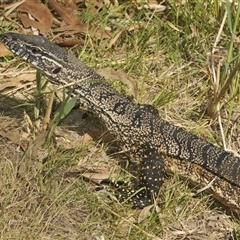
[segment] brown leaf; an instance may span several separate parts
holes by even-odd
[[[61,17],[67,25],[76,25],[81,24],[81,22],[79,18],[74,14],[75,9],[76,10],[74,6],[72,5],[65,6],[59,3],[54,0],[49,0],[49,4]]]
[[[0,45],[0,57],[9,56],[9,55],[13,55],[14,54],[3,45]]]
[[[84,40],[80,39],[60,39],[62,40],[54,41],[54,42],[61,47],[72,47],[76,45],[83,46],[85,44]]]
[[[65,128],[60,127],[56,127],[55,132],[54,130],[55,137],[56,143],[57,141],[57,146],[62,148],[65,149],[72,149],[76,148],[80,146],[89,145],[92,141],[92,137],[88,134],[87,133],[81,136],[76,133],[76,132],[69,130]]]
[[[147,3],[149,4],[145,4],[144,7],[148,9],[149,7],[150,10],[154,10],[154,12],[157,12],[155,13],[160,12],[167,10],[166,9],[166,7],[167,6],[156,3]]]
[[[138,90],[137,81],[131,77],[126,73],[122,70],[118,70],[116,71],[113,69],[109,67],[105,68],[104,68],[96,70],[96,72],[102,76],[103,76],[108,79],[116,80],[120,80],[121,81],[129,87],[130,89],[131,94],[133,95],[136,100],[138,96]]]
[[[36,74],[34,73],[23,73],[25,74],[21,74],[16,77],[17,76],[11,77],[13,78],[8,78],[8,79],[4,81],[6,82],[0,82],[0,91],[4,90],[4,89],[12,87],[16,87],[20,84],[22,83],[35,81],[36,77]]]
[[[32,146],[31,147],[32,152],[32,156],[38,159],[43,159],[45,154],[45,151],[42,151],[41,148],[43,144],[44,144],[46,140],[48,135],[48,131],[43,131],[45,132],[40,133],[36,138]],[[42,155],[44,156],[41,156]]]
[[[112,38],[107,47],[107,49],[113,48],[112,47],[116,42],[122,34],[124,30],[123,30],[121,31],[120,31]]]
[[[143,208],[140,213],[138,217],[138,223],[140,223],[147,218],[153,213],[151,213],[151,209],[152,209],[154,205],[150,205],[148,206]]]
[[[111,2],[107,0],[103,1],[93,0],[85,0],[84,2],[86,6],[89,10],[90,15],[92,16],[96,14],[99,10],[100,9],[107,9],[105,8],[109,9]]]
[[[87,179],[99,184],[104,180],[109,179],[111,175],[112,178],[112,175],[110,169],[98,169],[94,171],[85,172],[82,174],[81,175]]]
[[[10,132],[4,130],[3,128],[1,131],[0,129],[0,134],[2,137],[6,137],[8,139],[12,142],[18,145],[20,144],[20,137],[21,139],[20,131],[17,129],[13,129],[15,130],[9,131]]]
[[[64,35],[70,35],[72,36],[73,34],[80,33],[88,34],[92,37],[96,38],[97,39],[103,38],[107,38],[107,39],[112,37],[112,33],[111,35],[110,31],[104,30],[100,28],[96,28],[86,24],[81,23],[77,25],[70,25],[64,26],[57,28],[53,29],[54,34],[55,33],[64,32]]]
[[[66,33],[66,31],[69,31],[69,34],[73,35],[72,34],[73,32],[76,33],[87,33],[89,29],[89,25],[81,23],[77,24],[79,25],[67,25],[56,28],[53,29],[53,32],[56,33],[60,32],[64,32],[65,36],[66,35],[68,34],[68,32]]]
[[[73,170],[69,170],[63,175],[66,177],[77,177],[81,176],[85,178],[85,180],[90,181],[95,183],[100,184],[105,180],[107,180],[111,181],[110,178],[113,178],[118,176],[118,175],[111,172],[113,171],[109,168],[101,168],[93,170],[91,169],[83,169],[79,170],[75,168],[71,169]]]
[[[34,27],[38,29],[39,29],[40,33],[44,35],[46,35],[46,33],[50,31],[53,19],[52,15],[49,9],[43,4],[39,2],[33,1],[26,1],[18,7],[18,11],[20,12],[20,18],[25,28],[26,27]],[[31,14],[37,21],[32,20],[25,14]]]
[[[0,132],[0,136],[4,137],[2,138],[7,138],[9,140],[13,143],[21,147],[24,151],[26,150],[28,146],[28,142],[27,140],[22,138],[22,134],[19,129],[14,129],[10,131],[6,129],[1,129]]]

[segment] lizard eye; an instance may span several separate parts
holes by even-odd
[[[32,53],[35,54],[39,53],[39,49],[35,47],[34,46],[31,50]]]

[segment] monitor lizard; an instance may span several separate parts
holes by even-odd
[[[64,85],[72,96],[78,96],[81,105],[87,108],[98,116],[106,126],[109,132],[115,136],[123,150],[130,155],[133,160],[140,162],[139,180],[139,186],[140,190],[130,199],[134,207],[140,208],[152,204],[164,180],[165,171],[175,171],[175,167],[177,167],[179,175],[188,179],[191,181],[200,185],[206,185],[212,181],[208,190],[212,191],[213,196],[232,209],[236,212],[240,213],[240,158],[178,127],[171,124],[160,117],[157,110],[153,106],[142,104],[136,104],[118,92],[100,75],[76,58],[70,53],[41,36],[31,36],[9,32],[0,35],[0,38],[4,45],[15,54],[38,70],[52,83],[58,85]],[[129,195],[131,191],[129,192],[122,191],[123,198]]]

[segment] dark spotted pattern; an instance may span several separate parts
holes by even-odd
[[[164,163],[162,156],[167,155],[186,162],[191,162],[200,168],[198,174],[203,169],[214,176],[218,176],[220,180],[218,187],[223,198],[231,199],[231,196],[236,197],[234,203],[240,207],[239,196],[240,182],[240,159],[234,156],[230,153],[224,151],[189,133],[182,129],[172,125],[159,117],[156,109],[148,105],[139,105],[135,104],[120,94],[113,88],[105,82],[103,78],[87,66],[78,60],[72,55],[43,37],[39,36],[29,36],[12,33],[1,34],[1,40],[13,53],[32,65],[41,72],[53,83],[59,85],[68,85],[66,88],[73,96],[78,94],[80,103],[98,115],[112,134],[115,135],[123,149],[132,156],[132,160],[141,161],[140,180],[140,186],[141,190],[131,199],[135,207],[142,207],[151,204],[156,196],[163,182],[164,172]],[[226,188],[221,188],[221,183],[225,183]],[[230,188],[234,186],[234,193]],[[200,180],[205,178],[201,175]]]

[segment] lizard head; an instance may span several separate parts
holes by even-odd
[[[49,79],[53,84],[59,84],[64,85],[77,80],[89,78],[94,79],[98,79],[102,78],[91,69],[83,63],[81,62],[70,53],[53,43],[44,37],[36,35],[27,35],[9,32],[0,35],[0,39],[7,48],[22,59],[33,66]]]

